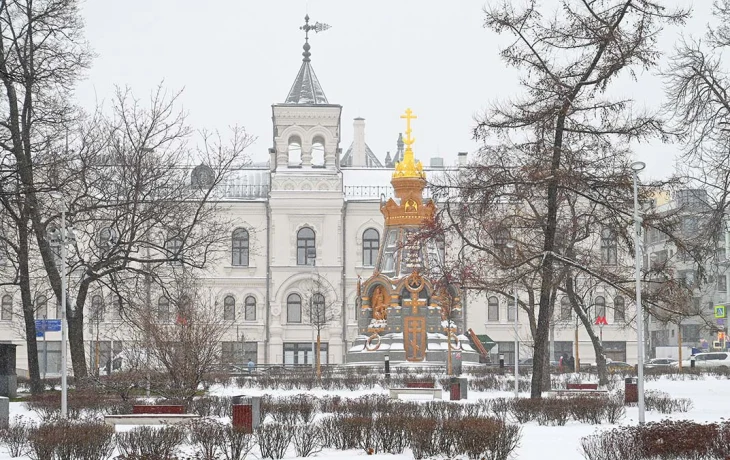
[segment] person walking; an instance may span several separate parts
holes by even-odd
[[[248,373],[251,374],[253,373],[255,368],[255,364],[252,359],[249,359],[247,366],[248,368]]]

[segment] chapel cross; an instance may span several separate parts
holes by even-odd
[[[411,120],[418,118],[415,116],[410,108],[407,108],[405,114],[400,116],[400,118],[405,119],[407,123],[407,127],[405,133],[406,133],[406,137],[403,142],[409,147],[415,142],[415,138],[412,138],[411,135],[412,130],[411,127]]]

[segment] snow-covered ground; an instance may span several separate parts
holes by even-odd
[[[673,380],[664,376],[658,380],[646,382],[646,390],[660,390],[670,394],[674,398],[690,398],[694,407],[688,412],[668,415],[650,411],[645,414],[648,422],[666,419],[687,419],[705,422],[717,422],[725,420],[730,416],[730,380],[706,375],[702,380]],[[522,428],[522,439],[518,448],[514,455],[516,459],[534,459],[557,458],[564,460],[583,460],[579,450],[579,442],[580,438],[600,430],[610,429],[616,425],[590,425],[573,421],[569,421],[565,426],[540,426],[535,422],[524,424]],[[256,396],[267,394],[275,396],[287,396],[304,393],[317,396],[334,395],[353,398],[367,394],[379,393],[383,394],[388,391],[384,388],[356,391],[340,390],[336,391],[314,390],[309,391],[293,390],[240,389],[233,387],[212,387],[211,394],[221,396],[245,395]],[[363,456],[374,459],[412,459],[409,451],[401,455],[368,455],[364,452],[354,450],[350,451],[326,450],[315,455],[315,458],[342,459]],[[475,401],[485,398],[512,397],[513,393],[500,391],[484,392],[469,391],[468,400]],[[27,410],[22,403],[10,403],[10,416],[20,415],[35,419],[35,414]],[[638,417],[638,407],[628,407],[621,424],[636,424]],[[11,458],[4,448],[0,448],[0,460],[7,460]],[[295,459],[292,447],[288,458]]]

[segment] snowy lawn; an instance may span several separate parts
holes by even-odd
[[[676,380],[666,377],[653,381],[646,381],[646,390],[661,390],[676,398],[690,398],[694,407],[687,413],[662,414],[657,412],[646,412],[646,418],[648,422],[666,419],[691,420],[702,422],[717,422],[725,420],[730,414],[730,380],[706,375],[702,380]],[[607,430],[617,425],[592,425],[570,421],[564,426],[539,426],[535,421],[523,425],[521,442],[513,457],[521,459],[542,459],[583,460],[579,450],[579,439],[598,430]],[[305,393],[318,397],[338,395],[343,397],[354,398],[369,394],[387,394],[387,388],[377,387],[373,389],[355,391],[339,390],[335,391],[315,390],[269,390],[257,388],[244,388],[213,386],[210,391],[211,396],[231,396],[243,394],[251,396],[261,396],[266,394],[274,396],[289,396]],[[315,458],[340,459],[364,456],[374,459],[412,459],[409,449],[402,455],[368,455],[364,452],[356,450],[344,451],[327,449],[315,455]],[[513,393],[500,391],[480,392],[469,390],[468,402],[487,398],[512,397]],[[10,404],[10,412],[11,418],[18,415],[37,420],[36,414],[26,409],[22,403],[16,402]],[[629,406],[626,410],[626,415],[621,424],[637,424],[638,408]],[[0,460],[10,460],[10,456],[4,448],[0,448]],[[294,459],[294,450],[291,446],[287,459]],[[254,456],[248,458],[260,458],[257,447],[253,452]],[[448,399],[448,392],[444,391],[444,397]],[[624,384],[620,383],[615,387],[622,388]]]

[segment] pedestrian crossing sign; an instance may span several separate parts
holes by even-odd
[[[725,318],[726,316],[726,306],[724,305],[716,305],[714,308],[714,314],[715,318]]]

